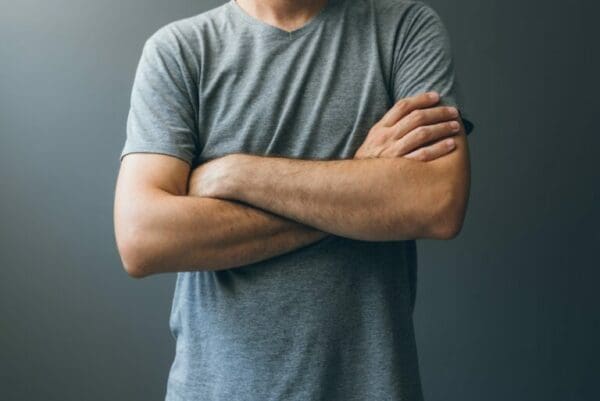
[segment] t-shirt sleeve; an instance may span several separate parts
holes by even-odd
[[[146,40],[138,64],[131,93],[129,110],[126,127],[126,139],[120,155],[120,161],[127,154],[136,152],[165,154],[177,157],[192,165],[198,151],[197,114],[197,99],[193,76],[175,36],[163,27]]]
[[[456,107],[459,111],[467,136],[475,126],[464,108],[461,88],[455,70],[449,35],[445,26],[437,12],[430,6],[420,1],[413,1],[409,6],[399,28],[394,51],[393,86],[395,101],[427,91],[438,91],[441,99],[438,105],[447,105]]]

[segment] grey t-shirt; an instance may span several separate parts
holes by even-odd
[[[234,0],[197,15],[169,23],[159,29],[145,42],[133,85],[126,140],[121,156],[134,152],[162,153],[180,158],[192,166],[233,152],[310,159],[350,159],[371,128],[398,99],[434,89],[442,95],[441,103],[459,107],[468,134],[474,125],[466,116],[453,64],[448,34],[438,14],[422,1],[390,0],[332,0],[304,26],[290,33],[248,15]],[[412,316],[415,301],[417,262],[415,241],[360,241],[333,235],[317,242],[268,260],[225,270],[178,272],[169,323],[177,348],[167,382],[166,400],[247,401],[310,401],[422,400],[422,395]]]

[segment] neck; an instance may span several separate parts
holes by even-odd
[[[238,5],[246,12],[250,15],[271,25],[290,31],[299,28],[320,12],[322,8],[326,5],[327,0],[235,0]]]

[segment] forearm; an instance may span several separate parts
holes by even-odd
[[[219,270],[242,266],[271,258],[295,250],[324,238],[329,234],[274,214],[246,205],[226,200],[191,196],[178,196],[158,190],[147,194],[144,199],[138,200],[145,208],[137,208],[129,212],[137,214],[128,220],[139,222],[132,229],[133,245],[129,253],[136,256],[129,259],[135,276],[143,277],[151,274],[182,271],[207,270]]]
[[[435,237],[434,229],[436,221],[446,206],[452,183],[444,178],[444,174],[439,165],[402,158],[384,158],[316,161],[237,154],[237,169],[229,171],[228,183],[221,186],[216,197],[241,201],[327,232],[354,239],[380,241]]]

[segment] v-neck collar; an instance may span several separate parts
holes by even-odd
[[[271,37],[292,39],[303,35],[315,29],[320,23],[326,19],[331,10],[333,5],[337,0],[328,0],[321,10],[303,25],[295,30],[288,31],[267,23],[249,14],[243,9],[239,5],[235,0],[229,0],[227,5],[232,14],[243,23],[260,33]]]

